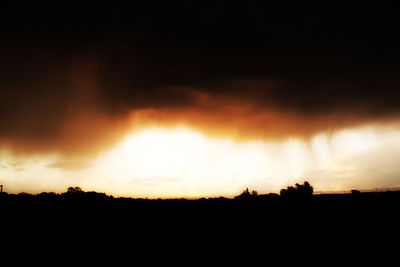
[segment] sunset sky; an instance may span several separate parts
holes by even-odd
[[[399,76],[400,42],[397,11],[387,2],[359,5],[319,3],[273,4],[263,1],[146,1],[125,6],[98,1],[76,7],[67,2],[58,1],[51,6],[34,3],[23,6],[16,4],[0,4],[0,93],[0,182],[8,193],[64,192],[69,186],[79,186],[86,191],[94,190],[117,196],[148,197],[174,197],[235,196],[247,187],[260,193],[278,192],[283,187],[307,180],[314,186],[315,191],[384,190],[400,186],[400,80]]]

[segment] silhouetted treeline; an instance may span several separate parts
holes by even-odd
[[[358,203],[362,202],[367,203],[385,201],[393,202],[394,205],[400,201],[400,191],[374,192],[366,192],[362,193],[357,190],[351,190],[351,193],[335,194],[313,194],[313,188],[306,180],[302,185],[297,183],[295,186],[291,186],[281,190],[279,195],[274,193],[264,194],[260,194],[254,190],[251,191],[247,188],[240,194],[232,198],[220,197],[216,197],[193,199],[178,198],[156,199],[121,197],[114,197],[105,193],[90,191],[84,191],[79,187],[69,187],[65,193],[44,192],[37,194],[31,194],[23,192],[18,194],[9,194],[5,192],[0,193],[0,201],[3,205],[16,203],[20,202],[29,203],[48,204],[89,203],[93,204],[110,203],[123,206],[157,206],[161,207],[172,206],[188,207],[205,206],[210,206],[249,205],[263,205],[267,206],[276,205],[291,205],[295,204],[308,205],[315,205],[323,203],[334,203],[339,205],[344,202],[349,203]]]
[[[93,201],[100,200],[113,199],[113,196],[109,196],[106,194],[93,191],[86,192],[78,187],[70,187],[66,192],[62,193],[46,192],[42,192],[38,194],[31,194],[23,192],[18,194],[9,194],[5,192],[0,194],[0,200],[14,200],[33,201],[37,200],[38,201],[46,201],[69,200],[80,200]]]
[[[110,196],[104,193],[92,192],[86,192],[74,186],[63,193],[51,193],[29,194],[25,193],[15,194],[2,193],[0,197],[0,205],[3,222],[31,221],[48,223],[55,220],[64,224],[68,221],[73,222],[85,221],[106,222],[118,222],[124,224],[211,224],[215,225],[226,224],[250,224],[265,225],[265,227],[276,227],[283,230],[294,222],[304,227],[328,224],[336,227],[336,223],[369,221],[367,223],[378,222],[393,221],[400,206],[400,191],[392,192],[382,192],[310,195],[306,198],[296,196],[292,198],[286,195],[270,194],[261,194],[246,189],[240,194],[233,198],[218,197],[214,198],[202,198],[193,200],[183,199],[154,199],[119,197]]]

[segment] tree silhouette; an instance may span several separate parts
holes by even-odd
[[[75,194],[84,193],[84,192],[80,187],[76,186],[77,187],[70,187],[67,189],[67,193],[71,194]]]
[[[257,198],[259,195],[257,191],[256,190],[252,190],[251,195],[252,198]]]
[[[256,190],[252,190],[250,194],[250,192],[248,188],[247,188],[239,195],[234,197],[236,198],[233,199],[242,200],[247,200],[254,199],[258,198],[259,195],[257,191]]]
[[[242,200],[250,199],[251,195],[247,187],[241,194],[235,197],[235,199]]]
[[[285,189],[281,189],[280,192],[281,197],[289,199],[307,199],[311,197],[313,193],[313,188],[310,184],[309,182],[305,181],[302,185],[298,183],[296,183],[294,187],[290,186]]]

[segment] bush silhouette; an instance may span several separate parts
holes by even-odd
[[[306,180],[303,184],[303,185],[296,183],[295,186],[290,186],[285,189],[281,189],[280,192],[281,197],[288,199],[307,199],[311,197],[313,193],[313,187]]]

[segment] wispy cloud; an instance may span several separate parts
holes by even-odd
[[[76,171],[86,169],[93,167],[93,164],[82,162],[57,162],[55,163],[54,163],[46,165],[46,167],[60,169],[66,171]]]
[[[10,166],[15,168],[22,165],[24,163],[22,162],[8,162],[7,164]]]

